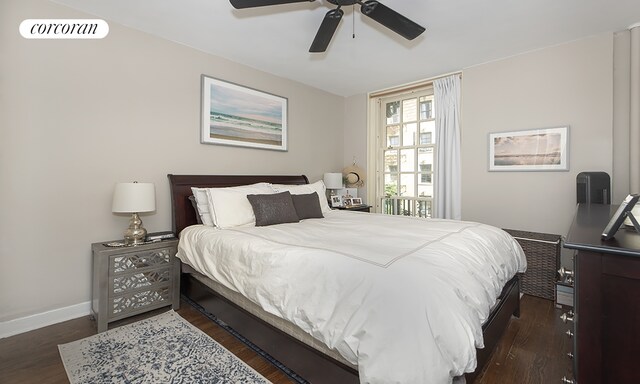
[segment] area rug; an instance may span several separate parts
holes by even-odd
[[[90,383],[214,383],[220,384],[234,383],[271,383],[207,335],[184,319],[173,311],[169,311],[160,315],[117,328],[74,342],[58,346],[68,376],[71,384]]]

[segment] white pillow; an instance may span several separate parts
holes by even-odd
[[[202,222],[204,225],[213,226],[213,220],[212,215],[210,211],[207,193],[206,192],[206,188],[202,188],[192,187],[191,189],[194,197],[196,201],[197,210]]]
[[[324,182],[320,180],[316,182],[311,184],[292,185],[278,184],[272,184],[273,189],[277,192],[281,192],[288,191],[293,195],[308,194],[315,192],[317,192],[319,199],[321,209],[323,213],[331,211],[326,196],[326,188]]]
[[[210,212],[215,226],[224,229],[254,223],[255,225],[255,218],[252,207],[247,197],[248,194],[273,194],[274,192],[269,183],[258,183],[250,185],[234,187],[218,188],[207,188],[206,190]]]

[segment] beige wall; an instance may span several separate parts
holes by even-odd
[[[575,177],[581,171],[604,171],[612,175],[613,160],[613,34],[605,34],[465,69],[463,73],[462,99],[462,212],[464,220],[480,221],[500,227],[551,233],[566,234],[572,218],[576,201]],[[563,126],[570,125],[570,172],[488,172],[488,133],[504,131]]]
[[[360,94],[351,96],[345,99],[345,104],[344,109],[345,113],[344,134],[344,159],[343,161],[345,166],[351,165],[355,159],[358,166],[362,168],[366,173],[367,167],[367,117],[368,99],[366,94]],[[363,202],[367,203],[367,188],[366,185],[358,189],[358,196],[363,199]]]
[[[613,79],[614,83],[613,106],[613,146],[615,150],[613,153],[613,187],[612,202],[619,204],[630,192],[630,124],[630,74],[631,68],[630,63],[631,59],[630,50],[630,34],[628,30],[614,34],[614,66]]]
[[[43,0],[1,2],[0,18],[0,177],[2,181],[0,225],[0,322],[89,301],[91,276],[90,243],[120,238],[129,221],[127,217],[114,215],[109,211],[114,183],[135,180],[156,183],[157,213],[141,216],[148,231],[169,230],[171,222],[167,174],[307,174],[312,181],[321,178],[324,171],[343,168],[344,98],[327,93],[111,23],[109,36],[102,40],[25,40],[17,33],[20,21],[30,18],[85,18],[92,17]],[[284,152],[199,144],[200,82],[201,73],[286,97],[289,101],[289,152]]]

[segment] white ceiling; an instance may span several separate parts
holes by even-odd
[[[338,95],[349,96],[425,79],[501,58],[602,33],[624,30],[640,20],[640,0],[380,0],[384,4],[425,27],[427,32],[412,41],[406,40],[361,14],[357,5],[354,18],[352,7],[344,7],[345,15],[326,53],[310,54],[308,49],[326,12],[335,6],[324,0],[240,10],[235,10],[227,0],[52,0],[58,3],[95,15],[108,21],[118,23],[280,76],[295,80]],[[353,27],[356,37],[352,38]]]

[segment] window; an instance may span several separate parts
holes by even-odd
[[[432,87],[416,92],[387,96],[376,100],[379,112],[378,125],[378,144],[376,148],[378,169],[378,184],[376,190],[376,208],[379,213],[425,217],[431,217],[434,196],[435,144],[435,135],[434,104]]]

